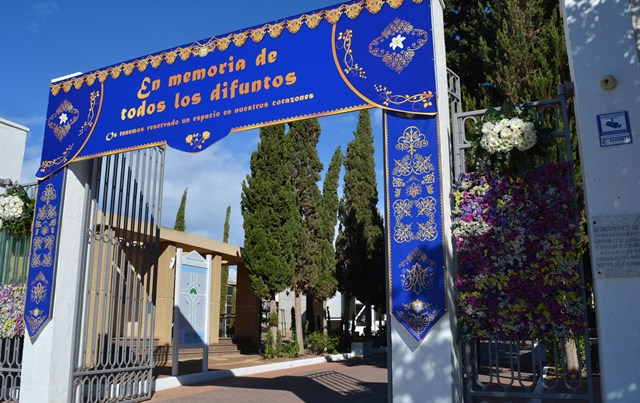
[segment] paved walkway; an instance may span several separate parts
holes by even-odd
[[[344,361],[324,363],[260,373],[247,376],[233,377],[190,386],[182,386],[156,392],[150,402],[226,402],[230,403],[239,402],[279,403],[300,402],[365,402],[370,403],[387,402],[387,359],[386,352],[365,358],[352,358]]]

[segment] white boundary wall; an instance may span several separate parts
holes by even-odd
[[[576,114],[585,190],[598,328],[602,399],[607,402],[640,402],[640,310],[637,305],[640,289],[640,266],[637,262],[640,248],[640,237],[637,230],[615,232],[605,237],[615,251],[615,258],[602,260],[602,237],[594,233],[594,229],[620,220],[619,216],[624,216],[622,223],[637,223],[640,216],[640,71],[638,47],[632,24],[633,6],[639,3],[634,0],[563,0],[564,23],[572,77],[575,87]],[[597,115],[627,111],[632,143],[601,147]]]

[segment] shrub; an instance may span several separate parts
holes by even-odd
[[[313,355],[321,354],[328,349],[329,342],[329,338],[322,332],[317,331],[308,335],[306,339],[306,348],[310,350]]]
[[[281,357],[296,358],[300,356],[299,350],[300,350],[299,344],[295,341],[291,342],[286,342],[281,344],[280,347],[279,356]]]
[[[277,349],[278,344],[275,343],[272,334],[269,330],[265,336],[263,343],[263,347],[262,356],[265,359],[269,359],[278,357],[278,347]]]

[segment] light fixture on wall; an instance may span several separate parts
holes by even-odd
[[[9,178],[0,178],[0,187],[1,187],[5,188],[10,187],[13,185],[13,181]]]

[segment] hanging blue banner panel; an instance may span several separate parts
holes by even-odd
[[[387,200],[387,239],[391,313],[417,341],[421,341],[446,311],[444,248],[442,229],[442,207],[441,176],[437,121],[436,117],[415,116],[411,118],[393,112],[384,114]]]
[[[157,145],[167,145],[183,151],[198,152],[231,133],[272,124],[374,107],[425,115],[436,114],[434,60],[429,0],[358,0],[307,13],[153,54],[56,82],[51,85],[41,165],[36,175],[41,180],[72,161]]]
[[[54,175],[40,182],[37,187],[35,210],[30,249],[29,266],[25,303],[24,319],[26,330],[30,337],[35,337],[51,317],[53,306],[53,297],[58,240],[61,217],[65,174],[67,170],[60,170]]]

